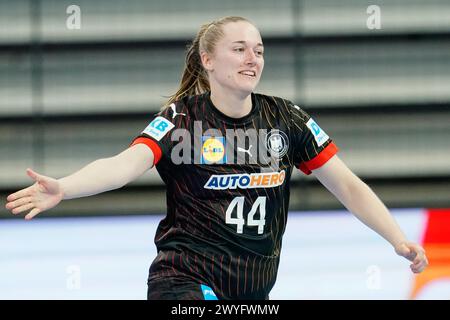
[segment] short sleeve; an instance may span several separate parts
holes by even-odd
[[[322,166],[340,150],[326,133],[311,116],[298,106],[291,103],[291,118],[294,131],[294,165],[307,175],[311,174],[312,170],[320,168]]]
[[[130,145],[130,147],[137,144],[145,144],[151,149],[154,155],[154,164],[156,165],[164,155],[170,155],[171,150],[174,142],[171,140],[171,136],[174,130],[182,126],[180,122],[181,117],[174,117],[177,119],[174,119],[173,115],[181,114],[179,110],[183,107],[172,102],[172,104],[150,118],[150,122],[138,136],[134,138]]]

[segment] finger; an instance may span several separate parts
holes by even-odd
[[[422,248],[418,248],[416,249],[416,253],[417,253],[415,258],[413,262],[415,262],[413,263],[419,262],[425,259],[426,259],[425,252]]]
[[[424,260],[417,264],[412,264],[411,266],[411,270],[415,273],[419,273],[423,271],[426,267],[428,264],[429,263],[425,260]]]
[[[413,264],[412,265],[411,263],[410,268],[413,273],[419,273],[419,269],[418,266],[417,266]]]
[[[23,205],[12,210],[13,215],[14,214],[18,214],[22,212],[27,211],[33,208],[34,206],[34,204],[33,203],[30,203]]]
[[[427,266],[423,263],[424,264],[421,264],[415,268],[418,270],[418,272],[422,272],[426,267]]]
[[[419,263],[415,266],[420,269],[425,269],[428,265],[428,261],[426,258],[424,259]]]
[[[11,194],[7,197],[7,201],[11,202],[12,201],[16,200],[23,197],[31,195],[31,191],[33,187],[34,186],[31,186],[20,190],[15,193]]]
[[[424,259],[425,258],[417,256],[413,261],[413,264],[417,264],[421,263]]]
[[[425,263],[425,259],[415,259],[413,263],[414,266],[418,266]]]
[[[27,175],[37,182],[39,182],[42,178],[42,176],[32,170],[33,169],[28,168],[26,171]]]
[[[425,266],[419,266],[417,267],[412,267],[411,269],[413,273],[421,273],[425,268]]]
[[[403,244],[400,249],[400,255],[401,255],[407,259],[411,261],[414,259],[415,255],[415,254],[411,248],[405,244]]]
[[[420,270],[422,267],[422,270],[425,265],[424,263],[420,262],[421,263],[411,264],[411,269],[414,270]]]
[[[412,262],[418,257],[417,248],[413,246],[407,246],[407,250],[408,250],[407,254],[405,255],[405,259],[406,258]]]
[[[12,202],[7,203],[6,207],[9,211],[10,210],[23,205],[31,202],[32,201],[32,197],[26,196],[28,197],[24,197]]]
[[[25,217],[26,220],[30,220],[35,216],[41,212],[41,210],[37,208],[35,208],[31,210],[30,213],[28,213]]]

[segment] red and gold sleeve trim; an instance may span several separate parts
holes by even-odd
[[[301,163],[298,167],[301,171],[308,175],[312,173],[312,170],[320,168],[322,166],[332,157],[339,151],[338,147],[332,142],[331,142],[316,156],[312,159],[308,161],[304,162]]]
[[[130,146],[130,147],[137,144],[144,144],[148,146],[152,151],[154,156],[154,165],[156,165],[158,163],[162,156],[162,151],[160,147],[156,142],[149,138],[142,137],[138,137],[140,138],[135,139]]]

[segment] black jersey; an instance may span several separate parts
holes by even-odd
[[[307,174],[326,163],[337,151],[337,147],[311,117],[292,102],[276,97],[252,94],[252,111],[242,119],[231,118],[222,113],[213,105],[209,93],[185,98],[162,110],[132,144],[145,143],[154,153],[156,168],[167,187],[167,215],[159,224],[155,238],[158,254],[150,269],[150,279],[172,276],[188,278],[210,286],[220,299],[265,299],[275,283],[279,262],[283,234],[286,226],[289,198],[289,182],[294,166]]]

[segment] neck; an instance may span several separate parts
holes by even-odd
[[[211,100],[216,108],[224,114],[229,117],[234,118],[241,118],[249,114],[252,108],[252,104],[251,95],[241,96],[234,94],[228,94],[224,92],[213,90],[211,92]]]

